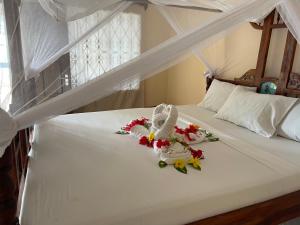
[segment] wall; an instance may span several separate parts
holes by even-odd
[[[247,71],[256,67],[257,59],[260,43],[261,35],[261,31],[253,29],[249,23],[244,23],[217,37],[213,38],[205,44],[206,48],[203,51],[208,62],[217,70],[217,74],[225,78],[230,79],[241,77]],[[195,57],[191,56],[180,63],[157,75],[150,79],[145,81],[145,100],[146,106],[152,106],[164,102],[172,104],[195,104],[201,101],[205,94],[205,81],[202,75],[205,70],[205,66],[196,59]],[[147,28],[144,30],[146,37],[144,44],[148,48],[175,35],[170,27],[155,9],[151,8],[146,11],[145,15]],[[287,29],[281,29],[279,30],[273,30],[273,33],[266,68],[266,76],[278,77],[280,73],[284,48],[286,39]],[[181,25],[187,29],[191,29],[204,19],[202,14],[194,11],[175,10],[176,18]],[[296,53],[293,71],[300,73],[300,46],[298,45]],[[207,13],[205,17],[211,16]]]
[[[230,79],[237,78],[243,75],[247,71],[256,67],[257,59],[260,43],[261,35],[261,31],[253,29],[249,23],[245,23],[229,31],[229,35],[222,38],[215,43],[211,45],[208,42],[208,47],[203,51],[208,62],[215,68],[217,68],[217,74],[225,78]],[[152,103],[153,105],[163,99],[168,103],[173,104],[194,104],[201,101],[205,94],[205,81],[202,75],[205,70],[204,65],[198,61],[195,57],[191,56],[182,62],[164,72],[162,75],[167,81],[167,91],[157,93],[156,98]],[[278,30],[274,30],[272,35],[269,53],[266,68],[266,76],[275,77],[279,77],[282,61],[284,48],[286,39],[287,29],[282,29]],[[293,70],[293,72],[300,73],[300,46],[298,45],[297,47]],[[166,95],[166,98],[159,98],[160,93]],[[182,20],[186,23],[187,19],[185,16]],[[177,18],[180,20],[180,13]],[[151,85],[155,86],[155,82]],[[157,77],[156,79],[161,79]]]
[[[201,62],[193,56],[191,56],[174,66],[157,74],[144,82],[145,96],[145,106],[154,106],[164,102],[171,104],[191,104],[200,102],[205,92],[205,84],[203,74],[204,68]],[[150,49],[175,35],[174,31],[166,21],[154,7],[151,5],[143,15],[143,39],[142,41],[143,51]],[[185,22],[189,24],[189,21],[185,20]]]
[[[226,56],[225,61],[227,65],[231,68],[221,75],[224,77],[229,78],[239,77],[245,72],[249,69],[255,68],[259,49],[261,35],[261,31],[255,30],[248,23],[242,25],[234,32],[226,38],[225,47]],[[287,33],[287,29],[275,29],[272,34],[269,52],[267,60],[266,71],[265,70],[266,76],[273,77],[279,77],[281,68]],[[295,57],[293,71],[294,72],[300,73],[300,47],[298,43]],[[233,66],[230,62],[234,62]]]
[[[142,53],[156,46],[170,38],[174,35],[174,33],[171,28],[168,24],[162,17],[159,13],[153,6],[149,5],[148,9],[143,13],[142,32]],[[167,98],[168,73],[167,71],[163,71],[149,79],[145,80],[144,85],[144,93],[145,99],[144,97],[145,106],[147,107],[151,106],[155,106],[163,102],[166,102]]]
[[[167,103],[179,105],[190,104],[195,104],[200,102],[205,94],[206,85],[205,83],[205,79],[203,75],[204,67],[195,56],[192,55],[188,58],[182,62],[173,67],[168,70],[168,84],[167,99]]]

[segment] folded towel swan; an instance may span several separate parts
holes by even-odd
[[[189,150],[182,143],[178,142],[171,143],[169,146],[162,148],[158,148],[157,141],[162,140],[167,140],[174,136],[174,128],[176,124],[178,117],[178,112],[176,107],[172,105],[161,104],[154,109],[152,119],[152,125],[151,130],[154,134],[154,140],[155,138],[154,147],[154,151],[160,155],[160,159],[168,164],[174,164],[177,160],[181,159],[182,160],[187,161],[191,158],[191,154]]]

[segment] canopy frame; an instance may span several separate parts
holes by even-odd
[[[28,129],[19,132],[3,156],[0,160],[0,224],[14,225],[18,224],[18,197],[22,196],[23,191],[22,178],[25,178],[28,158],[27,154],[30,147],[30,133]],[[221,225],[238,224],[247,223],[255,225],[268,224],[278,224],[300,216],[300,189],[298,191],[273,199],[260,203],[208,218],[191,223],[191,225],[206,225],[210,224]],[[286,48],[284,53],[281,79],[278,79],[279,85],[281,84],[288,89],[277,93],[283,95],[294,95],[294,90],[287,87],[286,79],[285,75],[292,65],[295,46],[294,47],[295,39],[289,32],[286,44]],[[260,78],[256,70],[249,70],[253,72],[247,74],[245,79],[241,78],[233,80],[220,80],[237,84],[244,85],[260,87],[260,83],[264,81],[264,77]],[[266,57],[268,51],[264,50],[269,47],[270,42],[269,38],[270,32],[266,32],[270,27],[271,23],[267,23],[267,20],[271,21],[273,11],[270,16],[266,19],[266,22],[262,30],[264,30],[261,41],[260,56],[257,61],[261,61],[261,57]],[[289,71],[289,79],[293,73]],[[296,91],[300,96],[300,89]],[[252,77],[250,80],[246,78]],[[259,77],[256,81],[255,77]],[[263,58],[265,65],[265,58]],[[258,79],[260,82],[256,82]]]

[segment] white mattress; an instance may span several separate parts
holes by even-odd
[[[132,136],[121,136],[113,133],[130,120],[142,116],[150,117],[153,109],[144,109],[124,110],[79,114],[61,116],[36,126],[35,139],[32,149],[32,156],[30,161],[21,217],[21,225],[81,225],[120,224],[124,225],[147,224],[151,225],[182,224],[194,221],[277,197],[300,189],[300,143],[277,137],[269,139],[257,135],[243,128],[238,127],[230,123],[212,118],[214,113],[195,106],[180,107],[180,114],[179,125],[190,122],[196,123],[218,135],[222,141],[200,145],[205,153],[206,158],[202,163],[202,172],[190,168],[187,175],[179,173],[172,167],[161,169],[157,166],[158,159],[151,150],[142,146]]]

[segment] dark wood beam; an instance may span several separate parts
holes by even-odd
[[[277,93],[280,94],[285,94],[288,84],[291,71],[292,71],[294,60],[297,45],[297,41],[289,31],[288,32],[286,42],[283,59],[282,62],[280,77],[279,76],[280,81],[280,85],[277,90]]]
[[[256,70],[255,82],[257,86],[260,84],[261,80],[264,75],[267,61],[268,54],[270,43],[272,32],[272,27],[274,19],[275,13],[275,11],[274,11],[265,19],[264,24],[262,34],[260,46],[257,63]]]
[[[299,191],[261,203],[256,204],[233,211],[205,219],[189,224],[190,225],[276,225],[287,221],[300,216],[300,191]]]

